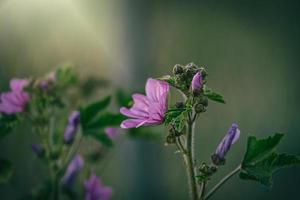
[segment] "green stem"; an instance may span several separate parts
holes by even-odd
[[[205,181],[201,184],[200,195],[200,200],[203,200],[204,198],[206,186],[206,181]]]
[[[193,200],[197,200],[198,196],[197,185],[196,181],[194,168],[195,164],[194,153],[194,122],[192,122],[189,118],[188,124],[188,128],[186,144],[186,153],[184,154],[183,155],[186,167],[186,172],[188,177],[188,181],[190,193],[190,198]]]
[[[210,198],[220,187],[232,177],[236,174],[241,170],[241,165],[239,165],[239,166],[227,175],[221,180],[220,179],[219,183],[212,188],[204,198],[204,200],[206,200]]]

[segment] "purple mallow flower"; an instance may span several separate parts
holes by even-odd
[[[112,194],[112,188],[110,187],[104,186],[101,182],[100,178],[98,177],[93,173],[92,173],[90,177],[87,181],[85,181],[84,185],[86,192],[85,196],[85,200],[108,200],[111,198]]]
[[[134,105],[130,109],[123,107],[120,110],[121,113],[131,118],[126,120],[121,123],[121,128],[127,129],[130,128],[143,126],[156,125],[161,124],[164,120],[165,114],[167,110],[169,86],[170,85],[166,82],[150,78],[146,82],[146,96],[142,94],[133,94],[132,99],[133,97]]]
[[[30,82],[26,79],[13,79],[10,81],[10,85],[11,91],[0,94],[0,112],[2,113],[9,114],[13,114],[23,112],[25,107],[30,99],[30,97],[28,93],[23,91],[23,90],[29,83]]]
[[[72,143],[78,130],[78,129],[80,122],[80,112],[78,111],[73,111],[69,117],[68,122],[68,124],[65,131],[64,136],[64,141],[68,144]]]
[[[192,80],[191,87],[192,91],[197,91],[201,90],[203,86],[203,82],[202,77],[200,72],[197,72],[194,76]]]
[[[81,155],[76,155],[71,161],[68,166],[66,171],[63,177],[62,178],[62,183],[64,187],[71,187],[75,180],[79,172],[80,172],[84,165],[84,161]]]
[[[212,160],[215,165],[224,165],[225,163],[225,157],[227,153],[230,149],[232,144],[233,144],[238,140],[240,135],[240,131],[237,124],[234,123],[228,131],[226,135],[225,135],[223,139],[218,146],[216,150],[215,154],[212,155]]]
[[[109,127],[105,128],[105,133],[109,138],[114,139],[119,135],[119,128],[113,127]]]

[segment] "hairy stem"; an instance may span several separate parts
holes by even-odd
[[[198,196],[197,185],[196,181],[194,168],[195,164],[194,153],[194,122],[192,122],[189,118],[188,125],[188,129],[186,143],[186,153],[184,154],[183,155],[186,167],[187,177],[188,175],[188,181],[190,193],[190,198],[193,200],[197,200]]]
[[[204,200],[206,200],[210,198],[220,187],[232,177],[240,171],[241,167],[241,165],[240,165],[231,172],[227,175],[221,180],[212,188],[204,198]]]

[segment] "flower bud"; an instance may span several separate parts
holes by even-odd
[[[205,106],[199,103],[197,104],[196,104],[195,108],[195,112],[198,113],[202,113],[206,111],[206,108],[204,107]]]
[[[203,79],[205,79],[207,76],[208,75],[206,70],[202,67],[201,66],[200,70],[202,78]]]
[[[237,124],[232,124],[232,126],[231,127],[218,146],[215,153],[211,156],[212,162],[216,165],[224,165],[225,163],[225,157],[227,153],[230,149],[232,144],[234,144],[238,139],[240,135],[240,131]]]
[[[79,172],[80,171],[81,171],[84,165],[84,161],[81,155],[76,155],[71,161],[68,166],[66,171],[62,179],[62,183],[64,187],[71,187],[73,184]]]
[[[177,75],[178,74],[182,74],[184,71],[183,66],[182,66],[178,64],[176,64],[173,69],[173,74]]]
[[[194,76],[192,80],[191,87],[191,88],[193,92],[197,92],[197,93],[201,90],[203,86],[203,82],[202,77],[200,73],[201,72],[197,72]]]
[[[64,136],[64,142],[67,144],[71,144],[73,141],[78,130],[79,125],[80,121],[80,113],[79,111],[75,111],[71,113],[68,120],[68,124],[65,131]]]
[[[208,98],[206,96],[202,95],[200,95],[199,98],[199,103],[206,107],[208,106]]]
[[[166,139],[166,144],[175,144],[176,142],[176,138],[175,134],[169,134]]]

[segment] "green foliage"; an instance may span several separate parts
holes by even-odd
[[[283,134],[278,134],[278,133],[273,136],[263,139],[258,140],[256,137],[252,136],[248,138],[247,150],[243,160],[240,174],[240,178],[246,180],[252,180],[257,181],[262,184],[269,187],[272,186],[272,176],[278,169],[298,164],[300,164],[300,157],[295,155],[280,154],[276,152],[276,148],[279,143],[283,137]]]
[[[125,93],[123,90],[119,89],[118,89],[116,93],[116,97],[118,105],[121,107],[123,106],[127,107],[131,106],[132,102],[131,95]]]
[[[98,128],[104,128],[110,126],[118,126],[120,125],[122,121],[126,119],[126,117],[120,114],[106,113],[104,113],[97,117],[89,123],[87,124],[87,128],[91,129]]]
[[[185,126],[187,118],[188,113],[190,112],[192,108],[190,106],[186,106],[182,108],[178,108],[170,109],[168,110],[165,116],[165,122],[163,122],[167,125],[170,125],[174,127],[176,131],[181,132]]]
[[[0,115],[0,139],[1,139],[11,132],[14,127],[18,124],[18,119],[16,115]]]
[[[109,96],[108,96],[103,99],[94,103],[91,104],[80,110],[80,117],[81,123],[84,127],[86,125],[94,119],[97,115],[98,114],[102,111],[108,107],[111,101],[111,97]]]
[[[89,136],[92,137],[103,144],[110,147],[113,146],[113,141],[105,134],[104,129],[107,127],[119,125],[124,118],[122,115],[118,114],[106,113],[102,113],[109,105],[111,101],[111,97],[109,96],[101,100],[96,102],[89,105],[84,108],[80,109],[80,117],[83,133],[85,136]]]
[[[0,158],[0,183],[6,183],[11,177],[13,173],[13,167],[11,162],[5,159]]]
[[[205,88],[204,91],[204,95],[210,99],[210,100],[225,104],[226,103],[222,95],[219,94],[215,92],[208,88]]]
[[[68,64],[66,64],[62,66],[58,68],[57,67],[56,74],[56,81],[59,88],[63,88],[68,87],[76,83],[78,78],[74,70],[73,69],[72,65]]]
[[[110,147],[114,146],[113,145],[113,141],[107,136],[103,130],[91,129],[90,130],[86,130],[84,131],[84,135],[93,137],[95,139],[100,142],[104,145]]]
[[[138,127],[140,128],[129,129],[127,134],[125,134],[131,138],[136,139],[141,139],[155,141],[160,140],[162,135],[158,133],[153,132],[149,127]]]

